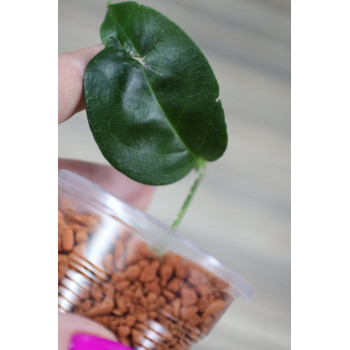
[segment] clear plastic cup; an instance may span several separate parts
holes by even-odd
[[[78,314],[89,318],[105,326],[114,332],[120,342],[138,350],[190,349],[197,342],[208,334],[232,302],[239,298],[251,298],[253,291],[252,287],[241,277],[218,260],[197,247],[192,243],[151,216],[127,204],[108,193],[95,184],[73,173],[63,170],[59,172],[58,255],[58,311]]]

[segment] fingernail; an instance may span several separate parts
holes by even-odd
[[[108,339],[102,338],[87,334],[75,334],[71,339],[70,343],[69,350],[132,350],[131,348],[126,346],[122,344]]]

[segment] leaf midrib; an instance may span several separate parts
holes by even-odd
[[[144,75],[145,79],[156,102],[161,111],[165,117],[172,130],[175,134],[181,141],[188,153],[192,156],[194,160],[198,162],[201,158],[192,152],[188,147],[186,143],[183,139],[179,134],[175,126],[169,119],[162,106],[158,99],[158,98],[145,72],[147,70],[153,73],[152,69],[147,69],[146,65],[142,65],[135,57],[141,58],[141,55],[136,48],[134,43],[129,34],[125,29],[119,22],[115,20],[114,16],[111,13],[110,15],[117,25],[123,32],[127,37],[131,43],[137,55],[134,55],[123,47],[123,50],[127,53],[136,61],[137,61],[141,68]],[[147,55],[150,50],[142,57],[146,61],[147,59]],[[184,109],[182,113],[183,116]]]

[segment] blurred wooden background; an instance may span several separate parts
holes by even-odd
[[[290,349],[290,135],[290,0],[171,0],[151,0],[138,2],[154,7],[178,23],[197,43],[209,60],[218,79],[229,132],[229,146],[224,156],[216,162],[208,165],[207,174],[179,229],[181,233],[237,271],[255,286],[256,291],[252,301],[237,300],[231,307],[208,338],[194,348],[204,350],[281,350]],[[105,15],[107,0],[60,0],[58,49],[60,53],[99,43],[99,27]],[[105,162],[93,140],[88,127],[85,113],[81,112],[67,122],[59,126],[59,156],[99,162]],[[175,184],[158,188],[148,212],[170,226],[191,186],[193,177],[189,176]]]

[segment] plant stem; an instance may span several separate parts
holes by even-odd
[[[197,176],[184,203],[183,204],[177,216],[171,227],[174,230],[176,230],[180,223],[190,203],[193,198],[200,183],[204,176],[205,172],[205,166],[206,164],[207,163],[203,162],[196,168]]]

